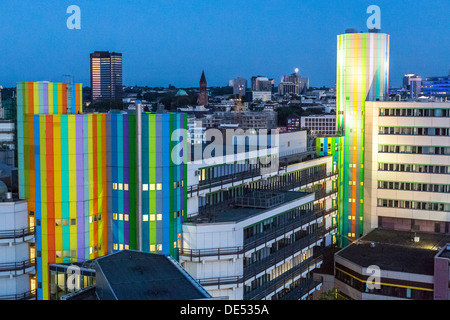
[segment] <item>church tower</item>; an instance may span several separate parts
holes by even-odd
[[[207,84],[206,78],[204,72],[205,71],[202,71],[202,75],[200,81],[199,94],[197,102],[198,106],[199,105],[207,106],[208,104]]]

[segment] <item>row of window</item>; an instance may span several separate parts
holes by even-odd
[[[381,108],[379,115],[382,116],[396,116],[419,117],[450,117],[450,109],[423,109],[401,108],[393,108],[389,109],[385,108]]]
[[[440,155],[450,155],[450,147],[427,146],[420,146],[400,145],[379,145],[379,152],[384,153],[398,153],[417,154]]]
[[[75,226],[77,223],[77,219],[75,218],[71,219],[55,219],[55,225],[56,227],[63,226]],[[89,216],[89,223],[98,222],[96,221],[101,221],[102,217],[102,216],[100,213],[97,217],[97,215]],[[41,220],[37,218],[36,222],[39,227],[41,224]]]
[[[426,202],[407,200],[398,200],[378,199],[378,207],[400,208],[420,210],[435,211],[441,211],[450,212],[450,203],[442,203]]]
[[[142,190],[145,191],[152,190],[150,191],[158,190],[162,190],[162,186],[161,182],[156,184],[143,184],[142,186]],[[118,183],[113,183],[113,190],[122,190],[127,191],[129,190],[129,186],[128,184]],[[179,181],[173,182],[173,187],[174,189],[185,186],[184,185],[184,181],[183,180]]]
[[[378,170],[381,171],[407,172],[422,173],[450,174],[450,166],[442,165],[432,165],[410,164],[386,163],[379,163]]]
[[[403,135],[408,135],[439,136],[450,136],[450,128],[431,128],[409,127],[387,127],[379,126],[379,134]]]
[[[450,185],[423,183],[399,182],[385,181],[378,181],[378,188],[381,189],[399,190],[414,191],[437,192],[446,193],[450,193]]]

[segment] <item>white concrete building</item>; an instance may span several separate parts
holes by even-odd
[[[315,158],[306,148],[306,132],[296,132],[280,136],[279,143],[263,152],[253,151],[239,153],[235,155],[194,162],[188,164],[188,218],[183,225],[183,248],[180,255],[180,264],[214,297],[227,297],[231,299],[309,299],[311,294],[322,285],[313,279],[311,272],[322,264],[321,248],[335,241],[336,208],[335,203],[336,191],[334,187],[336,176],[332,171],[332,157]],[[263,159],[269,159],[275,166],[263,164]]]
[[[36,282],[33,278],[35,273],[34,226],[30,227],[28,224],[28,206],[26,201],[14,201],[10,200],[5,202],[0,202],[0,300],[9,300],[34,299],[36,294]]]
[[[422,231],[446,233],[450,233],[450,103],[412,102],[366,102],[365,114],[365,161],[364,170],[365,182],[364,219],[365,223],[364,230],[369,231],[374,228],[379,227],[401,230]]]

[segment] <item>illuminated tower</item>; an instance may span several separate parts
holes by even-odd
[[[114,100],[122,98],[122,54],[113,52],[111,53],[107,51],[97,51],[90,54],[91,70],[91,81],[92,99],[93,101],[106,100]]]
[[[346,245],[351,240],[358,238],[363,235],[364,171],[364,157],[365,101],[383,101],[388,97],[389,77],[390,35],[376,32],[360,33],[350,30],[343,34],[337,36],[337,129],[341,136],[339,144],[339,191],[338,201],[339,205],[338,218],[339,227],[338,231],[340,245]]]

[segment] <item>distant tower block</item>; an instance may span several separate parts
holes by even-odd
[[[205,71],[202,71],[202,75],[200,80],[199,95],[197,102],[198,106],[199,105],[207,106],[208,104],[207,84],[206,78],[204,72]]]

